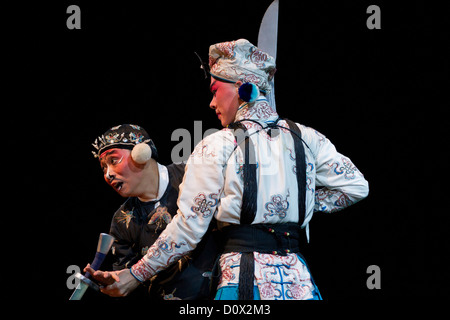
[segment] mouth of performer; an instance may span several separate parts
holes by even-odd
[[[116,191],[120,191],[122,188],[124,183],[121,181],[117,181],[119,182],[112,183],[111,185]]]

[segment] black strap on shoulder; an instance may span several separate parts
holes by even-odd
[[[292,121],[288,119],[283,119],[288,123],[294,143],[295,152],[296,170],[298,189],[299,220],[298,221],[299,225],[302,225],[305,218],[305,214],[306,208],[305,209],[306,193],[306,168],[305,153],[303,143],[301,137],[301,131],[297,125]]]
[[[242,148],[241,143],[244,142],[244,154],[243,177],[244,186],[242,204],[240,219],[240,224],[251,224],[256,216],[257,206],[257,194],[256,165],[255,149],[253,143],[249,137],[246,127],[240,122],[236,122],[229,125],[229,128],[234,129],[234,133],[237,144]]]
[[[257,197],[256,168],[255,148],[249,136],[246,127],[242,124],[242,120],[229,125],[229,129],[233,129],[237,145],[242,147],[240,143],[244,142],[244,157],[243,174],[244,186],[242,206],[240,220],[240,224],[251,224],[256,216],[257,204]],[[291,135],[293,139],[296,158],[296,170],[298,189],[298,199],[299,213],[298,222],[301,226],[305,218],[306,186],[306,169],[305,152],[301,132],[298,126],[292,121],[288,119],[284,119],[287,123],[289,127]],[[273,126],[280,127],[277,124],[279,119]]]

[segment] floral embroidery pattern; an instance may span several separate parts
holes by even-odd
[[[192,153],[191,157],[196,157],[201,158],[205,157],[206,158],[211,158],[216,157],[216,153],[213,151],[208,151],[209,147],[210,146],[201,144],[196,147]]]
[[[296,254],[290,254],[283,256],[259,253],[254,253],[255,265],[255,277],[254,284],[258,286],[261,298],[261,300],[295,300],[312,299],[315,288],[312,282],[310,273],[307,268],[301,261]],[[220,265],[222,272],[218,288],[229,286],[237,286],[239,282],[240,262],[241,253],[230,253],[222,255],[220,259]]]
[[[210,216],[214,213],[214,209],[217,205],[219,200],[218,201],[219,194],[217,193],[212,193],[208,195],[208,197],[203,193],[199,193],[194,199],[193,201],[196,206],[192,206],[191,209],[192,212],[196,213],[195,217],[201,214],[202,218],[206,218]]]
[[[240,266],[240,253],[230,253],[221,256],[220,260],[221,274],[220,285],[238,285],[239,270],[236,275],[233,269]]]
[[[355,178],[355,172],[359,172],[355,165],[347,158],[342,156],[341,161],[342,159],[342,164],[341,164],[337,161],[330,164],[328,162],[327,165],[329,166],[330,170],[333,170],[335,174],[339,175],[343,174],[345,179],[350,180],[351,180]]]
[[[150,248],[147,253],[150,257],[155,256],[153,257],[158,257],[160,256],[162,252],[168,253],[172,253],[176,247],[178,249],[182,247],[180,246],[186,245],[186,242],[182,241],[179,243],[174,242],[176,241],[167,241],[167,236],[161,236]]]
[[[144,136],[140,133],[131,132],[129,135],[130,140],[134,143],[139,143],[143,142]]]
[[[311,175],[315,174],[314,168],[314,164],[310,162],[309,161],[306,165],[307,185],[307,189],[311,191],[312,189],[312,191],[315,190],[310,187],[311,183]],[[287,148],[287,149],[289,152],[289,157],[293,162],[294,160],[294,166],[293,164],[292,171],[295,173],[293,174],[297,174],[295,160],[296,160],[295,156],[295,152],[293,149]]]
[[[223,56],[227,58],[232,58],[236,55],[235,54],[234,50],[236,46],[236,41],[228,41],[230,42],[225,42],[216,44],[215,46],[218,50],[219,52],[223,53]],[[219,60],[220,56],[219,54],[214,54],[213,56],[209,54],[209,65],[212,73],[223,73],[228,76],[228,73],[226,69],[218,64],[217,61]]]
[[[334,203],[335,206],[338,207],[336,210],[339,210],[347,207],[353,204],[353,203],[349,198],[347,194],[343,193],[341,193],[339,197]]]
[[[165,262],[168,265],[177,260],[182,255],[175,252],[175,249],[179,249],[183,246],[187,245],[185,241],[182,241],[178,243],[174,241],[168,241],[166,236],[160,236],[147,252],[146,256],[137,263],[132,267],[132,271],[135,276],[142,280],[148,279],[157,272],[164,268],[160,266],[155,268],[150,265],[146,264],[145,259],[156,258],[160,258],[163,253],[167,254],[174,253],[169,256]]]
[[[216,44],[210,47],[209,58],[210,73],[215,76],[234,81],[239,80],[243,82],[250,82],[256,84],[261,89],[267,92],[271,89],[268,82],[272,79],[276,70],[274,58],[260,50],[245,39],[240,39],[235,41],[225,42]]]
[[[265,100],[261,100],[263,101],[257,101],[253,107],[249,108],[244,108],[238,111],[238,116],[243,118],[244,119],[256,118],[261,119],[266,119],[270,117],[273,117],[277,115],[269,105],[267,101]],[[254,126],[259,126],[258,124],[252,123],[249,125]]]
[[[260,288],[261,300],[269,299],[281,300],[296,299],[294,300],[308,299],[312,297],[312,292],[314,289],[309,272],[306,267],[298,258],[297,254],[290,254],[286,256],[276,256],[268,254],[260,254],[255,254],[255,275],[256,281]]]
[[[173,252],[175,248],[179,249],[182,245],[186,245],[187,244],[183,241],[177,244],[175,241],[171,241],[170,243],[166,241],[161,241],[161,242],[158,247],[163,251],[169,253]]]
[[[124,133],[120,134],[115,132],[111,132],[105,136],[104,137],[107,142],[110,143],[110,144],[119,142],[122,137],[123,137]]]
[[[318,142],[319,146],[320,146],[325,142],[326,138],[324,135],[317,131],[318,130],[311,129],[315,131],[313,132],[319,137],[319,141]]]
[[[255,46],[254,46],[249,49],[249,54],[246,55],[247,61],[244,61],[244,65],[246,63],[252,62],[260,68],[265,67],[265,61],[267,61],[269,57],[266,53],[260,50]]]
[[[216,44],[215,46],[221,50],[219,51],[222,51],[226,57],[231,58],[235,56],[234,49],[236,45],[236,41],[228,41],[230,42],[225,42]]]
[[[335,190],[331,190],[327,188],[322,188],[315,191],[315,206],[314,210],[317,211],[328,212],[332,213],[333,212],[339,211],[353,204],[353,202],[348,195],[340,191]]]
[[[271,201],[266,203],[265,205],[265,209],[270,212],[264,213],[264,221],[266,221],[267,217],[271,217],[275,215],[282,219],[286,217],[287,211],[289,207],[288,196],[289,198],[289,190],[285,200],[283,200],[283,196],[278,194],[279,195],[276,195],[272,196]]]
[[[98,153],[106,147],[116,144],[130,144],[128,145],[136,144],[144,142],[153,145],[153,143],[151,139],[145,137],[145,131],[139,126],[130,124],[124,126],[120,125],[111,128],[107,133],[97,137],[92,145],[98,152],[93,151],[94,156],[97,157],[100,155]],[[137,131],[130,131],[131,130],[139,130]]]

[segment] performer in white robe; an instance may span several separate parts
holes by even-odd
[[[250,295],[250,299],[322,299],[301,253],[301,237],[300,226],[309,239],[308,224],[314,212],[336,212],[368,196],[368,183],[349,158],[339,153],[331,142],[322,134],[313,129],[297,123],[304,151],[304,159],[306,178],[303,187],[298,184],[295,139],[300,139],[293,134],[288,124],[270,106],[264,94],[270,90],[269,82],[275,71],[275,64],[273,59],[245,39],[211,45],[209,54],[210,58],[211,90],[214,95],[210,107],[215,110],[224,129],[208,136],[198,144],[188,160],[178,200],[178,213],[142,259],[131,267],[130,272],[108,273],[97,272],[97,276],[121,280],[105,288],[103,292],[112,295],[125,295],[136,287],[139,282],[150,278],[196,247],[207,230],[213,216],[225,236],[225,252],[220,256],[218,268],[217,290],[216,299],[249,299],[240,294],[239,278],[253,270],[253,291]],[[256,168],[256,189],[254,193],[253,220],[243,223],[242,216],[245,187],[245,145],[236,139],[236,123],[243,127],[253,148]],[[241,258],[245,253],[252,255],[251,268],[242,273]],[[237,240],[239,251],[230,251]],[[298,201],[304,192],[304,206]],[[241,243],[248,243],[249,250],[243,247]],[[291,230],[295,230],[295,242]]]

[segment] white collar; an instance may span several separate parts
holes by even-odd
[[[156,199],[154,200],[159,200],[164,194],[166,190],[169,183],[169,176],[167,167],[158,163],[157,162],[158,167],[159,177],[159,186],[158,195]]]

